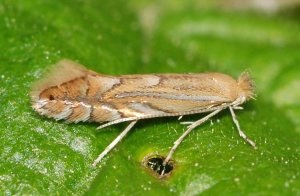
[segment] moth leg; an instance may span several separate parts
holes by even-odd
[[[190,125],[194,123],[194,121],[183,121],[185,122],[180,122],[180,124],[185,125]]]
[[[255,149],[256,149],[256,145],[255,142],[254,142],[246,136],[246,135],[241,129],[238,121],[234,112],[234,110],[230,105],[229,107],[233,121],[235,124],[237,128],[238,132],[240,136],[241,137],[247,142]]]
[[[115,138],[105,149],[97,158],[92,165],[93,167],[97,167],[95,166],[101,161],[103,157],[111,151],[125,136],[132,128],[136,123],[137,121],[138,120],[130,122],[130,124]]]
[[[244,108],[240,106],[233,106],[232,108],[235,110],[242,110]]]
[[[194,122],[192,123],[194,124],[189,125],[187,130],[175,141],[173,146],[169,152],[163,163],[163,167],[164,166],[168,163],[172,156],[175,151],[180,144],[189,133],[196,127],[200,125],[224,109],[222,108],[223,109],[218,109],[212,112],[206,116]],[[164,173],[164,171],[163,171],[161,175],[165,174]]]

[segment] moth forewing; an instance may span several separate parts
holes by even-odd
[[[31,93],[32,106],[35,110],[42,115],[59,120],[63,119],[68,122],[93,121],[101,123],[106,123],[97,128],[103,128],[115,124],[127,121],[131,122],[129,126],[101,153],[93,165],[95,166],[126,134],[134,125],[138,120],[150,118],[173,116],[180,116],[199,113],[209,113],[207,116],[191,124],[183,135],[177,140],[165,161],[165,163],[170,159],[175,150],[184,138],[196,127],[203,123],[214,115],[228,107],[239,132],[240,136],[253,146],[256,145],[241,130],[233,110],[243,103],[247,100],[254,97],[254,84],[248,73],[242,73],[237,81],[230,76],[220,73],[171,74],[124,75],[118,76],[112,76],[100,74],[89,70],[78,64],[68,60],[62,60],[42,79],[33,86]]]

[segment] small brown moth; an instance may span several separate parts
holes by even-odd
[[[150,118],[173,116],[180,116],[199,113],[210,113],[196,122],[189,122],[184,124],[189,124],[188,128],[174,144],[169,153],[164,161],[164,165],[170,160],[176,149],[183,140],[193,129],[206,121],[224,109],[229,108],[233,120],[241,137],[252,146],[255,148],[255,143],[247,137],[241,129],[234,112],[234,109],[243,109],[239,106],[254,96],[254,84],[247,73],[242,73],[237,81],[230,76],[220,73],[175,74],[162,74],[130,75],[112,76],[100,74],[86,69],[82,66],[68,60],[61,60],[56,65],[45,78],[40,81],[32,88],[31,95],[33,108],[42,115],[59,120],[63,119],[68,122],[92,121],[102,123],[107,122],[97,128],[100,129],[115,124],[127,121],[131,122],[126,128],[99,156],[94,162],[92,166],[96,166],[107,153],[114,148],[117,143],[128,133],[138,120]]]

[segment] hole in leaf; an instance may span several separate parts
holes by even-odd
[[[151,170],[156,173],[156,175],[158,174],[160,178],[165,176],[169,174],[174,168],[174,166],[173,161],[169,161],[166,165],[163,165],[164,157],[159,156],[155,155],[157,156],[153,156],[145,158],[144,163],[145,166]]]

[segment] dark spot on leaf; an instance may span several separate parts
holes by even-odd
[[[148,157],[144,160],[144,165],[148,168],[154,172],[159,175],[160,178],[165,176],[169,174],[174,168],[174,166],[173,161],[169,161],[167,164],[163,165],[163,163],[165,158],[160,156],[156,156],[158,155],[154,156]]]

